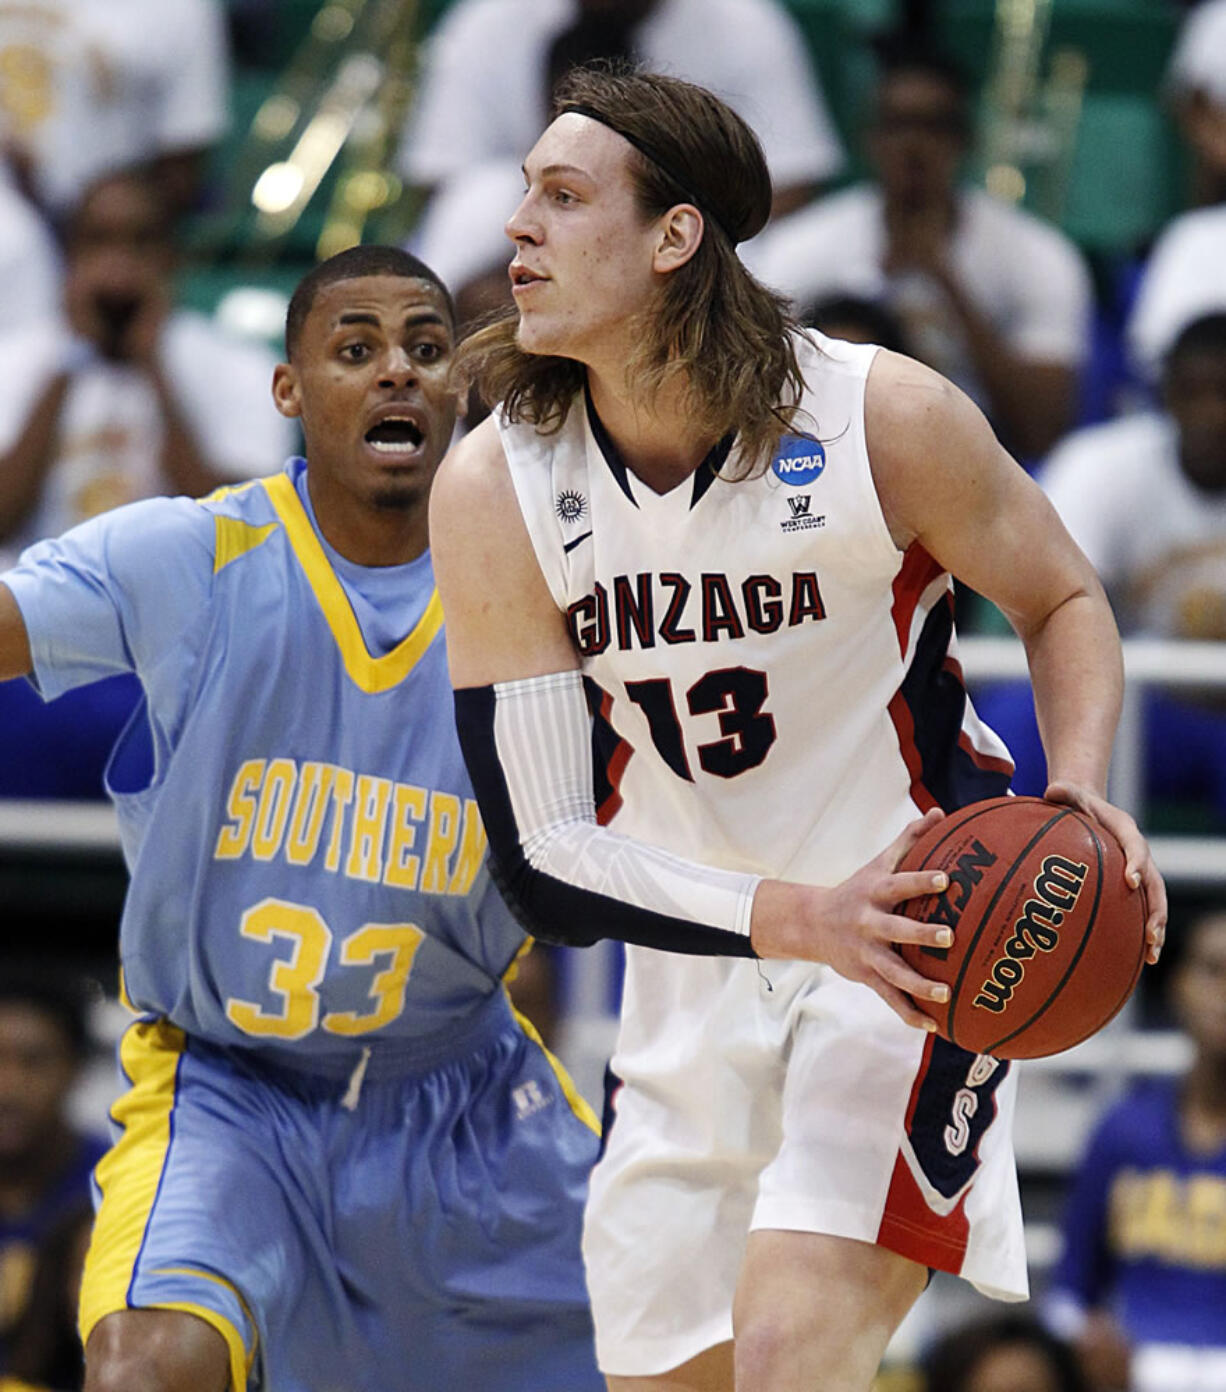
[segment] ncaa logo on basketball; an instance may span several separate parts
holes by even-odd
[[[826,453],[820,442],[814,439],[795,436],[785,436],[772,463],[772,470],[783,483],[795,487],[800,487],[811,483],[820,476],[826,465]]]

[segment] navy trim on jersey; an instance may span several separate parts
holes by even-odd
[[[924,623],[912,661],[899,690],[912,715],[915,747],[921,762],[921,782],[944,811],[951,812],[974,802],[1008,794],[1011,777],[996,769],[981,767],[959,742],[968,695],[957,671],[946,665],[953,629],[953,600],[951,595],[943,597],[933,608]]]
[[[730,432],[719,440],[695,471],[690,506],[691,510],[696,506],[719,474],[731,451],[735,436]]]
[[[605,938],[691,955],[756,957],[747,936],[647,910],[570,884],[534,868],[525,858],[504,771],[498,758],[495,733],[496,693],[493,686],[457,689],[454,693],[457,732],[489,840],[491,873],[509,908],[526,930],[541,941],[574,946],[589,946]]]
[[[629,482],[627,468],[611,438],[596,412],[590,393],[590,389],[585,380],[584,391],[585,407],[588,421],[597,445],[608,467],[620,489],[637,509],[638,505]]]
[[[619,786],[620,774],[615,772],[616,765],[627,760],[633,751],[631,746],[619,735],[605,713],[611,698],[591,677],[584,676],[583,681],[588,707],[592,720],[593,788],[598,823],[606,826],[622,805]]]
[[[596,411],[586,382],[584,389],[585,407],[589,424],[598,447],[619,487],[630,501],[638,508],[629,480],[628,470],[617,448]],[[731,451],[735,437],[731,432],[719,440],[707,454],[694,473],[690,506],[691,510],[698,504],[718,475]]]

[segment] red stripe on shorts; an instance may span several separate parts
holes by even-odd
[[[956,1274],[960,1272],[969,1236],[969,1223],[964,1210],[966,1195],[961,1195],[951,1213],[941,1215],[930,1208],[910,1168],[905,1154],[900,1150],[896,1157],[893,1173],[875,1243],[924,1266]],[[910,1131],[920,1090],[930,1065],[934,1039],[930,1034],[925,1043],[924,1054],[913,1085],[906,1116],[906,1130]]]

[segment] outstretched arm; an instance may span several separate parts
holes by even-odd
[[[97,516],[57,538],[46,539],[27,549],[16,566],[0,576],[0,680],[30,674],[45,701],[117,672],[144,671],[157,662],[199,622],[210,593],[213,568],[214,517],[187,499],[155,498],[128,505]]]
[[[570,634],[537,564],[493,421],[488,421],[459,445],[440,469],[431,502],[431,543],[436,575],[447,618],[448,647],[461,739],[489,835],[494,863],[508,897],[538,936],[580,944],[608,936],[688,952],[808,959],[828,963],[844,975],[872,986],[909,1024],[931,1027],[907,996],[940,1000],[947,988],[919,976],[892,948],[898,941],[944,946],[946,929],[918,923],[893,911],[908,898],[946,888],[943,873],[896,873],[895,865],[936,813],[917,822],[855,876],[833,888],[786,883],[700,866],[598,826],[593,796],[589,720]],[[473,514],[499,519],[497,528],[473,528]]]
[[[18,605],[10,589],[0,582],[0,680],[7,680],[26,675],[31,671],[32,659],[27,630]]]
[[[1144,838],[1131,817],[1105,800],[1106,778],[1121,703],[1123,672],[1119,638],[1107,598],[1094,571],[1039,488],[1001,448],[980,412],[958,389],[920,364],[890,353],[880,353],[870,372],[866,402],[867,439],[878,494],[897,545],[921,545],[936,561],[1000,607],[1025,644],[1049,774],[1048,799],[1079,807],[1114,833],[1125,849],[1127,882],[1147,894],[1150,961],[1157,959],[1166,923],[1166,891]]]

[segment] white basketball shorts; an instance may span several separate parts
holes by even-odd
[[[971,1054],[904,1024],[872,990],[809,964],[688,958],[631,947],[618,1048],[614,1056],[605,1153],[592,1174],[583,1245],[603,1373],[642,1377],[661,1373],[732,1337],[732,1303],[749,1230],[775,1229],[825,1233],[879,1244],[927,1266],[961,1275],[992,1297],[1023,1300],[1028,1294],[1022,1223],[1011,1135],[1017,1078],[1005,1063]]]

